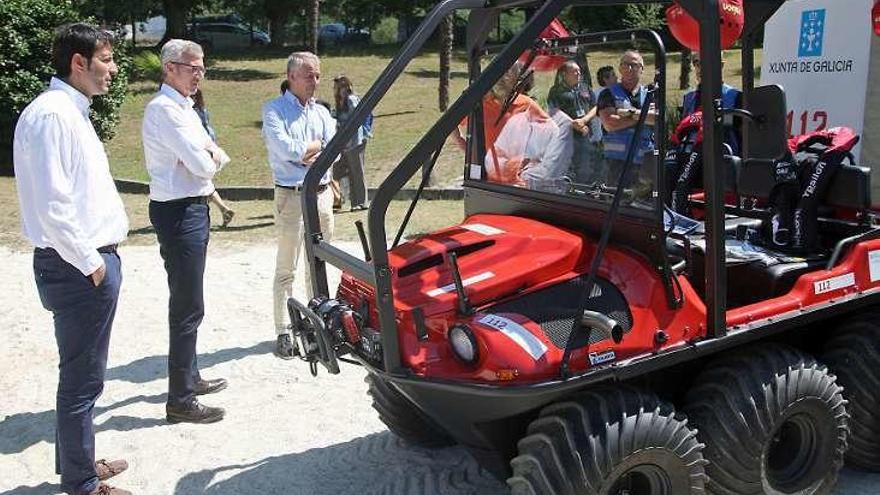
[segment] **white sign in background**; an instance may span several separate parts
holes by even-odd
[[[787,102],[789,135],[797,135],[838,126],[848,126],[861,135],[864,123],[872,27],[870,13],[874,0],[788,0],[766,24],[762,62],[761,85],[778,84],[784,88]],[[860,146],[853,150],[858,164]]]

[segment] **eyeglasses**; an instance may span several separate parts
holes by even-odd
[[[170,62],[173,64],[181,66],[188,67],[192,72],[195,75],[205,76],[206,72],[205,67],[189,64],[181,62]]]
[[[636,62],[622,62],[621,65],[622,68],[626,68],[630,70],[640,70],[644,68],[643,64]]]

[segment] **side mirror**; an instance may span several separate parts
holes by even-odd
[[[745,119],[746,130],[748,137],[748,159],[773,160],[781,158],[787,150],[786,111],[787,111],[785,93],[780,85],[768,85],[755,88],[748,98],[748,110],[754,118]]]

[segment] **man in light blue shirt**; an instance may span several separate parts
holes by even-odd
[[[286,321],[286,300],[291,297],[295,270],[303,243],[303,222],[300,193],[308,167],[314,164],[320,153],[335,134],[336,123],[326,108],[315,102],[314,96],[320,81],[320,59],[310,52],[296,52],[290,55],[287,65],[287,80],[290,88],[280,96],[266,103],[263,109],[263,135],[274,180],[274,215],[278,238],[278,246],[273,287],[274,313],[277,340],[276,355],[284,359],[293,358],[293,347]],[[324,240],[332,239],[334,224],[332,208],[333,194],[328,185],[331,177],[329,170],[322,179],[317,200]],[[307,271],[306,287],[309,286]]]

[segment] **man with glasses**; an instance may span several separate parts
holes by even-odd
[[[608,170],[607,182],[615,186],[625,163],[628,147],[635,133],[635,127],[647,95],[647,88],[641,84],[641,76],[644,69],[644,60],[637,50],[627,50],[621,58],[619,67],[620,81],[603,90],[598,99],[598,112],[604,128],[606,132],[603,139],[604,153]],[[638,169],[642,163],[644,155],[654,150],[653,130],[655,113],[651,110],[635,142],[637,147],[634,154],[633,163]],[[652,180],[648,177],[638,177],[640,197],[650,193]]]
[[[55,444],[56,472],[61,475],[61,490],[69,494],[131,495],[129,491],[111,487],[101,482],[128,468],[124,460],[95,462],[94,404],[103,390],[109,344],[121,283],[121,263],[115,247],[126,238],[129,226],[123,203],[115,187],[104,148],[89,118],[89,109],[94,96],[106,94],[117,71],[113,56],[112,35],[85,24],[71,24],[58,29],[52,48],[52,64],[55,71],[47,89],[26,107],[19,117],[14,133],[13,158],[24,234],[34,246],[33,269],[42,306],[53,313],[55,334],[59,358],[55,413],[56,419]]]
[[[203,51],[199,45],[191,41],[172,39],[162,48],[163,82],[158,93],[145,107],[142,132],[146,165],[151,178],[149,211],[151,223],[155,228],[167,275],[170,296],[169,305],[169,325],[170,335],[168,363],[169,388],[166,412],[168,422],[213,423],[224,418],[224,409],[202,405],[195,396],[221,391],[227,384],[224,379],[206,380],[201,377],[197,366],[196,353],[197,332],[204,315],[203,279],[209,236],[209,198],[215,189],[211,179],[230,159],[211,139],[194,109],[192,98],[205,74]]]

